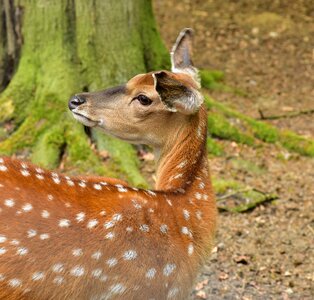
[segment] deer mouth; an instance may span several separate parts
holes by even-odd
[[[97,121],[93,120],[85,115],[81,114],[83,113],[77,113],[79,112],[72,111],[73,116],[76,120],[80,122],[84,125],[88,127],[94,127],[98,125],[99,123],[99,121]]]

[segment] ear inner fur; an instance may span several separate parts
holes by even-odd
[[[166,72],[162,71],[153,74],[155,82],[155,88],[160,96],[161,100],[165,105],[167,109],[174,112],[179,111],[185,114],[191,114],[195,113],[203,102],[203,98],[201,94],[195,89],[187,86],[178,80],[170,76]]]

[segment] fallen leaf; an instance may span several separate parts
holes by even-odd
[[[229,278],[229,275],[226,273],[222,272],[221,274],[220,272],[219,279],[220,280],[225,280]]]
[[[106,159],[110,157],[109,152],[105,150],[101,150],[103,151],[99,151],[99,155],[104,159]]]
[[[207,296],[205,292],[203,291],[198,291],[196,294],[196,296],[202,299],[207,299]]]
[[[208,285],[209,279],[205,279],[207,280],[204,280],[196,284],[195,289],[196,290],[198,291],[204,288],[205,285],[206,287],[207,283]]]
[[[249,263],[249,257],[244,255],[238,255],[240,256],[235,256],[234,259],[234,261],[238,264],[248,265]]]

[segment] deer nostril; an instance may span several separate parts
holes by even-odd
[[[77,95],[75,96],[74,96],[69,100],[68,105],[69,109],[72,110],[76,108],[82,104],[86,102],[86,100],[84,98]]]

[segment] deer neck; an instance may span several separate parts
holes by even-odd
[[[207,121],[206,115],[207,117],[206,109],[202,106],[198,114],[192,116],[188,126],[178,128],[173,136],[171,136],[161,149],[156,149],[159,156],[157,163],[157,171],[156,190],[185,190],[194,185],[199,180],[198,184],[202,185],[206,182],[210,184],[206,147]]]

